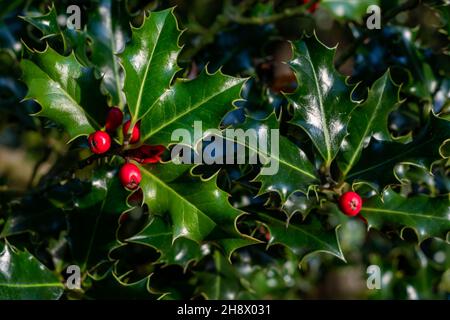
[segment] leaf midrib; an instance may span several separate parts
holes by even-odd
[[[331,160],[331,149],[330,136],[328,130],[327,122],[324,108],[323,103],[323,101],[316,71],[311,59],[311,57],[308,48],[307,53],[308,63],[310,64],[311,68],[314,78],[314,82],[316,89],[319,102],[319,104],[321,115],[321,121],[323,129],[325,144],[326,144],[327,154],[326,161],[328,164]]]
[[[135,123],[139,114],[139,112],[141,107],[142,97],[149,70],[153,60],[154,53],[158,44],[159,39],[166,23],[167,15],[164,18],[163,24],[162,26],[158,31],[154,47],[153,47],[144,73],[143,80],[141,83],[139,90],[138,97],[136,104],[136,108],[132,118],[132,123]],[[156,23],[155,24],[157,27],[160,26]],[[159,98],[155,100],[159,100]]]
[[[204,105],[204,104],[217,97],[240,84],[242,82],[240,81],[236,81],[236,83],[229,87],[226,87],[224,90],[207,97],[207,99],[203,99],[197,103],[193,105],[184,112],[181,113],[175,117],[174,117],[167,122],[164,122],[164,124],[152,130],[146,135],[142,138],[142,141],[145,141],[164,128],[168,127],[170,125],[179,119],[194,111]],[[169,89],[173,91],[173,88]],[[194,80],[196,79],[192,80],[190,81],[196,81]],[[149,113],[148,111],[146,115]],[[159,101],[159,97],[158,100],[156,101]]]
[[[95,221],[93,232],[89,241],[89,244],[85,259],[83,263],[82,269],[84,270],[87,266],[92,249],[94,240],[98,229],[98,225],[101,218],[104,212],[104,206],[108,197],[109,190],[111,185],[112,185],[112,178],[106,186],[106,193],[104,198],[102,201],[98,216],[97,217]]]

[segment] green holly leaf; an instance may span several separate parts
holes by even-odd
[[[294,116],[290,123],[299,126],[306,132],[325,161],[325,165],[329,167],[332,161],[336,156],[347,133],[346,129],[355,103],[351,101],[349,88],[345,82],[345,78],[336,71],[333,64],[335,49],[326,48],[315,36],[304,40],[292,43],[293,53],[293,58],[289,63],[297,78],[298,86],[295,92],[286,96],[294,112]]]
[[[31,24],[42,32],[41,40],[56,36],[60,36],[64,40],[63,34],[59,26],[58,22],[56,9],[53,3],[49,10],[46,14],[36,13],[31,12],[22,17],[21,18]]]
[[[413,163],[429,170],[430,166],[436,161],[441,159],[445,156],[440,151],[441,146],[446,140],[450,138],[450,122],[446,120],[438,118],[431,114],[429,123],[418,136],[414,138],[412,142],[405,144],[394,142],[373,140],[369,146],[363,150],[362,155],[359,161],[347,175],[347,180],[350,181],[358,180],[375,182],[382,186],[398,182],[395,177],[393,171],[396,165],[403,163]]]
[[[244,237],[236,228],[236,220],[244,213],[232,207],[228,200],[229,195],[218,188],[216,182],[217,174],[207,180],[203,180],[199,177],[193,176],[188,172],[174,179],[169,179],[170,175],[166,172],[172,169],[164,164],[150,169],[141,166],[142,177],[141,186],[144,196],[144,202],[148,205],[150,212],[159,215],[169,214],[172,225],[172,243],[182,237],[200,243],[204,240],[209,240],[224,244],[223,250],[229,255],[239,247],[255,243],[254,239]]]
[[[119,58],[116,54],[124,48],[125,44],[129,37],[130,31],[128,13],[125,0],[97,0],[93,5],[94,10],[89,16],[87,27],[87,33],[91,41],[92,54],[90,58],[94,66],[96,66],[102,75],[102,80],[106,90],[112,98],[111,104],[123,108],[125,102],[122,91],[123,82],[123,78],[119,62]]]
[[[178,45],[178,39],[181,33],[178,29],[176,18],[173,14],[173,9],[168,9],[157,12],[152,12],[150,16],[146,17],[141,27],[137,28],[132,28],[132,36],[131,40],[120,55],[120,58],[126,74],[124,89],[129,109],[134,123],[152,109],[155,104],[168,91],[171,82],[176,72],[180,70],[177,64],[177,57],[181,49]]]
[[[283,210],[286,214],[289,222],[292,217],[297,213],[301,214],[303,221],[307,217],[310,211],[315,207],[316,203],[316,199],[312,198],[307,194],[298,193],[294,193],[289,196],[285,202],[282,207]]]
[[[278,172],[273,175],[260,175],[254,180],[262,183],[259,194],[261,194],[272,191],[276,191],[280,196],[283,202],[295,191],[300,191],[306,194],[310,186],[320,183],[312,164],[308,159],[303,151],[286,138],[280,137],[279,145],[280,149],[279,159],[274,159],[275,161],[279,160],[280,166]]]
[[[278,193],[284,203],[289,196],[294,192],[299,191],[306,194],[311,186],[320,182],[315,169],[303,151],[286,137],[279,136],[279,123],[274,112],[270,116],[262,120],[253,119],[248,117],[244,123],[237,128],[247,131],[252,129],[256,134],[256,139],[258,141],[258,148],[254,145],[250,144],[251,139],[244,135],[236,137],[234,142],[246,148],[245,152],[248,158],[255,156],[261,161],[265,162],[262,169],[267,171],[264,175],[262,172],[253,180],[261,183],[261,187],[258,194],[260,195],[269,192],[274,192]],[[260,143],[267,143],[265,149],[261,147]],[[275,137],[271,136],[274,134],[273,130],[278,131]],[[222,135],[226,139],[230,138],[226,134]]]
[[[232,264],[228,261],[216,250],[213,255],[213,263],[214,269],[209,271],[195,272],[198,280],[196,287],[197,294],[201,294],[206,298],[212,300],[237,300],[241,299],[240,294],[241,294],[249,289],[249,285],[244,278],[241,278]]]
[[[273,212],[269,213],[260,211],[256,213],[257,220],[263,222],[269,230],[271,237],[267,246],[278,244],[285,246],[295,254],[300,264],[309,254],[317,252],[323,252],[331,254],[345,261],[339,242],[337,233],[339,226],[334,230],[328,231],[316,217],[314,217],[302,223],[296,223],[291,220],[288,224],[285,218],[278,212]]]
[[[367,14],[367,8],[371,5],[379,5],[379,0],[322,0],[320,2],[320,6],[327,9],[335,17],[340,20],[350,19],[351,20],[356,20],[362,23],[362,18]]]
[[[383,192],[382,197],[375,196],[365,201],[361,210],[361,214],[367,219],[369,228],[373,228],[380,229],[387,228],[399,231],[401,236],[405,228],[411,228],[416,232],[419,242],[431,237],[437,237],[442,239],[446,239],[450,230],[450,199],[448,195],[443,197],[431,198],[425,195],[421,195],[405,197],[388,188]]]
[[[219,71],[213,74],[209,74],[205,69],[194,80],[178,79],[174,85],[157,101],[152,109],[146,114],[141,123],[142,139],[152,144],[168,144],[172,142],[172,133],[176,130],[186,130],[194,137],[194,121],[201,121],[202,129],[218,128],[223,117],[233,108],[232,102],[240,98],[240,92],[245,79],[236,78],[224,75]],[[192,146],[196,141],[191,141]]]
[[[426,60],[422,51],[418,45],[419,41],[419,28],[412,29],[404,27],[397,27],[400,37],[399,44],[405,54],[408,63],[405,70],[409,75],[410,82],[405,86],[405,90],[410,94],[425,100],[432,101],[432,94],[436,91],[437,79],[430,64]]]
[[[92,69],[84,67],[79,63],[73,53],[67,57],[60,55],[49,46],[42,52],[31,52],[31,59],[22,59],[21,64],[23,81],[27,84],[28,88],[26,99],[36,100],[43,109],[35,115],[47,117],[65,128],[72,140],[82,135],[88,135],[100,127],[104,120],[107,105],[105,98],[101,93],[99,87],[99,81],[95,77]]]
[[[32,255],[26,251],[19,251],[6,243],[0,255],[0,298],[7,300],[55,300],[60,298],[64,290],[64,287],[55,274],[47,268]]]
[[[135,300],[137,299],[142,300],[155,300],[162,296],[151,292],[150,285],[150,281],[151,275],[133,283],[127,283],[115,275],[111,269],[102,277],[98,279],[92,278],[92,285],[86,293],[87,297],[93,299],[112,299]]]
[[[166,264],[176,264],[180,265],[185,269],[187,268],[190,262],[199,260],[202,256],[202,252],[200,246],[193,241],[185,238],[179,238],[173,241],[173,237],[172,228],[169,223],[159,216],[155,216],[145,227],[142,231],[130,238],[126,241],[147,245],[156,249],[161,255],[157,261]]]
[[[388,119],[389,115],[396,107],[399,100],[399,89],[391,80],[389,70],[371,86],[373,87],[369,91],[367,100],[352,111],[351,119],[348,126],[348,135],[345,139],[341,150],[340,157],[338,157],[338,164],[344,176],[348,173],[357,162],[364,147],[369,144],[371,137],[375,137],[378,141],[392,141],[391,135],[388,129]]]
[[[118,222],[121,213],[129,209],[126,201],[128,193],[121,185],[116,175],[116,170],[97,167],[93,175],[90,192],[80,198],[75,199],[75,210],[68,213],[69,233],[69,240],[74,258],[82,270],[89,270],[95,268],[99,263],[108,259],[109,251],[117,244],[116,235],[116,231],[119,225]]]

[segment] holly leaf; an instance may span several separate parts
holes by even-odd
[[[19,251],[6,243],[0,255],[0,298],[7,300],[55,300],[60,298],[64,290],[64,287],[55,274],[46,267],[27,251]]]
[[[410,228],[414,230],[418,238],[419,243],[430,237],[437,237],[442,239],[446,239],[450,230],[450,217],[449,196],[431,198],[425,195],[420,195],[409,197],[405,197],[397,193],[390,188],[388,188],[382,193],[382,197],[375,196],[365,201],[361,210],[361,214],[367,219],[369,228],[383,229],[387,228],[398,231],[399,230],[401,237],[405,228]]]
[[[202,256],[202,252],[199,246],[194,241],[184,238],[179,238],[173,241],[173,235],[171,225],[159,216],[155,216],[145,227],[142,231],[127,240],[129,242],[142,244],[150,246],[156,249],[160,254],[158,261],[165,264],[176,264],[180,265],[185,269],[187,268],[190,262],[199,260]]]
[[[333,63],[335,49],[331,49],[323,45],[315,36],[304,40],[292,43],[293,53],[293,58],[289,63],[297,78],[298,86],[295,92],[286,96],[293,110],[294,116],[290,123],[300,127],[307,133],[328,167],[336,156],[343,140],[347,134],[346,130],[354,104],[351,100],[349,87],[346,85],[344,77],[335,70]]]
[[[143,300],[155,300],[162,296],[151,292],[150,286],[149,286],[151,275],[133,283],[127,283],[115,275],[111,268],[104,276],[99,279],[92,278],[92,285],[86,293],[87,297],[94,299],[113,299],[134,300],[138,299]]]
[[[368,145],[372,136],[381,141],[391,141],[392,137],[388,129],[388,119],[389,115],[396,107],[399,100],[399,89],[391,80],[389,70],[371,86],[373,87],[369,91],[367,100],[352,111],[351,119],[348,126],[348,135],[345,139],[341,149],[340,157],[338,157],[338,164],[344,176],[347,174],[358,161],[363,148]]]
[[[132,37],[130,42],[126,46],[124,51],[119,55],[126,74],[124,90],[133,123],[144,116],[167,91],[176,72],[180,70],[177,64],[177,57],[181,49],[178,45],[178,39],[181,33],[178,29],[176,18],[173,14],[173,9],[168,9],[157,12],[152,12],[149,17],[145,17],[142,27],[136,28],[132,27]]]
[[[236,271],[232,264],[228,261],[216,250],[213,255],[213,263],[214,269],[195,273],[198,279],[198,283],[196,285],[197,294],[202,294],[205,298],[213,300],[239,300],[241,293],[249,290],[249,285]]]
[[[300,191],[306,194],[308,190],[311,186],[320,182],[316,172],[312,164],[303,151],[286,137],[280,136],[279,139],[273,139],[274,130],[279,131],[279,124],[274,113],[264,120],[259,120],[247,118],[245,123],[240,127],[246,130],[255,130],[257,137],[257,142],[262,143],[267,142],[266,150],[259,144],[257,148],[249,143],[249,139],[245,139],[245,137],[238,137],[237,143],[245,146],[248,150],[249,155],[255,153],[266,162],[263,166],[263,170],[268,170],[265,174],[260,173],[254,180],[262,183],[258,194],[260,195],[269,192],[277,192],[284,203],[289,196],[296,191]]]
[[[42,32],[41,40],[46,40],[55,49],[61,49],[64,55],[72,50],[74,51],[76,56],[85,66],[89,66],[90,62],[86,54],[86,44],[87,40],[85,31],[74,29],[61,27],[58,21],[58,15],[54,4],[52,4],[49,11],[45,14],[37,13],[29,13],[21,18],[35,27]]]
[[[90,57],[93,65],[97,67],[102,76],[102,82],[106,90],[112,98],[111,103],[120,108],[124,107],[125,101],[122,90],[123,82],[123,77],[119,62],[119,58],[116,54],[124,48],[125,44],[129,37],[130,31],[128,13],[125,0],[97,0],[93,6],[94,9],[89,16],[87,27],[87,33],[92,42],[90,44],[92,53]]]
[[[160,144],[167,145],[172,142],[172,135],[175,130],[187,129],[189,133],[193,133],[194,127],[194,121],[199,121],[206,128],[217,128],[223,116],[229,111],[233,101],[239,98],[244,79],[235,78],[224,75],[219,71],[211,75],[205,70],[192,80],[179,79],[171,86],[172,80],[179,68],[176,63],[180,48],[177,43],[180,35],[172,9],[162,11],[151,13],[139,29],[132,28],[132,39],[120,56],[126,75],[124,90],[132,118],[134,122],[141,120],[141,140],[149,144]]]
[[[430,114],[430,121],[420,134],[414,138],[412,142],[405,144],[396,142],[380,141],[373,139],[369,146],[364,150],[360,159],[347,176],[347,181],[361,180],[374,182],[382,186],[392,183],[398,182],[394,176],[393,171],[396,165],[409,162],[429,170],[430,166],[436,161],[442,159],[445,155],[441,153],[441,146],[446,140],[450,138],[450,122]]]
[[[93,69],[84,67],[79,63],[73,53],[68,56],[62,56],[48,46],[44,52],[31,52],[31,59],[22,59],[21,64],[23,81],[27,84],[28,88],[26,99],[32,99],[38,102],[43,109],[35,115],[47,117],[64,127],[72,140],[82,135],[88,135],[100,127],[104,120],[107,105],[105,98],[101,93],[99,87],[99,81],[94,77]]]
[[[52,199],[48,199],[48,194],[45,198],[41,195],[38,197],[32,197],[29,199],[25,199],[19,203],[13,204],[0,234],[0,238],[2,238],[27,232],[43,234],[55,234],[66,227],[66,223],[63,209],[54,205]],[[68,207],[70,203],[63,203]]]
[[[228,256],[239,247],[255,243],[254,239],[243,236],[236,228],[236,220],[244,213],[232,207],[228,200],[229,195],[218,188],[216,182],[217,174],[206,180],[202,179],[187,172],[180,176],[171,179],[171,174],[166,172],[171,168],[164,164],[155,167],[151,170],[145,167],[141,167],[142,177],[141,186],[144,196],[144,200],[151,212],[157,215],[169,214],[172,226],[172,244],[181,237],[192,240],[200,244],[203,240],[209,240],[225,244],[224,250]],[[231,239],[239,239],[242,241],[235,241],[230,248]]]
[[[258,211],[256,214],[257,220],[263,222],[269,230],[271,236],[267,246],[278,244],[285,246],[295,254],[301,264],[305,257],[315,252],[323,252],[331,254],[345,261],[339,242],[337,231],[339,226],[334,230],[328,231],[315,216],[302,223],[297,223],[291,220],[288,224],[283,216],[280,217],[281,213],[275,211],[271,213]]]
[[[118,222],[121,213],[129,209],[126,201],[128,193],[121,185],[116,175],[116,171],[108,168],[101,168],[97,167],[92,178],[90,192],[83,196],[76,199],[75,204],[76,210],[72,211],[68,213],[69,232],[69,239],[74,259],[80,266],[81,270],[88,270],[96,267],[99,263],[108,259],[109,251],[117,244],[116,235],[116,231],[119,225]]]
[[[35,27],[42,32],[41,40],[56,36],[61,36],[64,41],[63,34],[59,26],[58,22],[56,9],[53,3],[49,10],[46,14],[36,13],[30,12],[20,18],[27,22],[31,24]],[[66,48],[66,46],[63,47]]]

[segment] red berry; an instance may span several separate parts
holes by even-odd
[[[349,216],[353,216],[357,215],[360,211],[362,206],[362,202],[363,202],[361,198],[357,193],[353,192],[345,192],[339,199],[339,206],[340,208],[343,213]]]
[[[119,178],[121,182],[122,185],[126,188],[130,190],[132,190],[136,189],[141,181],[142,178],[141,173],[139,169],[135,164],[130,163],[126,163],[120,168],[119,173]]]
[[[136,143],[139,141],[140,137],[140,121],[136,123],[132,130],[131,136],[129,139],[129,143],[132,144]],[[129,130],[131,122],[129,119],[123,126],[123,133],[125,137],[128,135]]]
[[[111,140],[109,134],[103,131],[97,131],[89,135],[88,140],[89,145],[92,152],[96,154],[100,154],[104,153],[109,150],[109,149],[111,145]]]
[[[116,130],[122,123],[123,119],[123,114],[121,110],[120,109],[116,107],[111,107],[107,115],[105,126],[106,131],[112,132]]]
[[[309,14],[310,13],[314,13],[317,10],[319,5],[319,1],[317,1],[311,5],[308,9]],[[306,5],[307,4],[308,4],[310,0],[302,0],[302,4]]]

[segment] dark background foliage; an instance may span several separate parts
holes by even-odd
[[[286,123],[293,118],[286,94],[294,92],[298,86],[295,74],[288,64],[293,55],[289,41],[295,41],[314,31],[320,41],[329,47],[338,45],[334,61],[335,68],[347,78],[354,101],[367,99],[370,87],[389,70],[394,83],[401,84],[400,97],[404,102],[388,115],[388,130],[399,145],[390,145],[384,141],[372,141],[358,163],[363,168],[394,153],[410,152],[410,140],[421,146],[412,156],[349,182],[365,198],[388,187],[406,197],[426,196],[432,199],[443,199],[442,206],[448,208],[449,180],[448,144],[435,146],[421,141],[423,134],[448,140],[448,125],[429,131],[431,114],[438,115],[441,120],[449,122],[449,6],[442,1],[363,0],[336,8],[329,1],[322,1],[313,13],[303,1],[254,0],[136,1],[28,1],[14,0],[0,2],[0,244],[4,255],[14,256],[16,282],[61,283],[50,290],[30,290],[23,295],[0,290],[0,298],[83,299],[121,298],[268,299],[364,298],[379,299],[447,299],[450,293],[450,248],[445,235],[421,239],[413,229],[420,230],[424,225],[368,228],[361,219],[350,219],[339,212],[332,199],[321,206],[311,205],[302,193],[293,198],[289,207],[277,193],[258,193],[262,183],[254,181],[260,166],[233,165],[196,167],[193,172],[206,178],[217,174],[217,186],[231,195],[229,201],[234,206],[251,214],[238,218],[238,230],[261,242],[232,251],[230,264],[220,248],[206,241],[200,247],[185,238],[171,244],[171,238],[151,239],[152,232],[170,231],[170,221],[154,217],[147,205],[128,197],[114,177],[117,160],[102,159],[89,166],[82,161],[90,156],[85,139],[78,138],[68,144],[69,136],[58,123],[46,118],[29,116],[41,109],[35,100],[25,100],[27,86],[20,78],[22,72],[20,62],[31,55],[27,47],[43,51],[47,44],[63,57],[73,51],[83,66],[95,66],[96,76],[114,73],[114,49],[120,49],[131,37],[130,22],[135,28],[143,24],[146,11],[157,11],[173,7],[180,29],[185,29],[179,41],[183,46],[178,59],[178,76],[193,79],[207,66],[210,73],[220,69],[224,74],[249,79],[245,82],[237,109],[222,118],[222,125],[243,123],[246,115],[261,120],[275,112],[286,125],[281,127],[282,134],[305,152],[317,171],[321,170],[320,158],[307,134],[297,126]],[[309,249],[302,244],[301,231],[290,230],[283,239],[286,212],[293,226],[317,223],[331,230],[339,224],[338,239],[345,261],[333,255]],[[102,81],[103,107],[124,104],[124,97],[111,78]],[[366,7],[374,2],[382,6],[383,29],[370,31],[365,27]],[[69,30],[64,25],[65,10],[71,4],[80,5],[82,14],[82,31]],[[82,290],[64,290],[62,284],[67,276],[66,267],[72,264],[81,265]],[[366,286],[366,268],[373,264],[380,266],[383,276],[381,290],[368,290]],[[430,170],[416,164],[440,147],[447,158],[434,162]],[[110,26],[102,25],[100,6],[112,18]],[[334,161],[328,169],[331,176],[338,176],[340,168]],[[31,281],[21,270],[26,270],[35,277]],[[281,238],[267,246],[270,236]],[[318,197],[330,200],[325,191]],[[412,199],[408,206],[419,206]],[[179,255],[188,251],[187,259]],[[155,229],[148,229],[150,220]],[[98,185],[107,185],[106,191]]]

